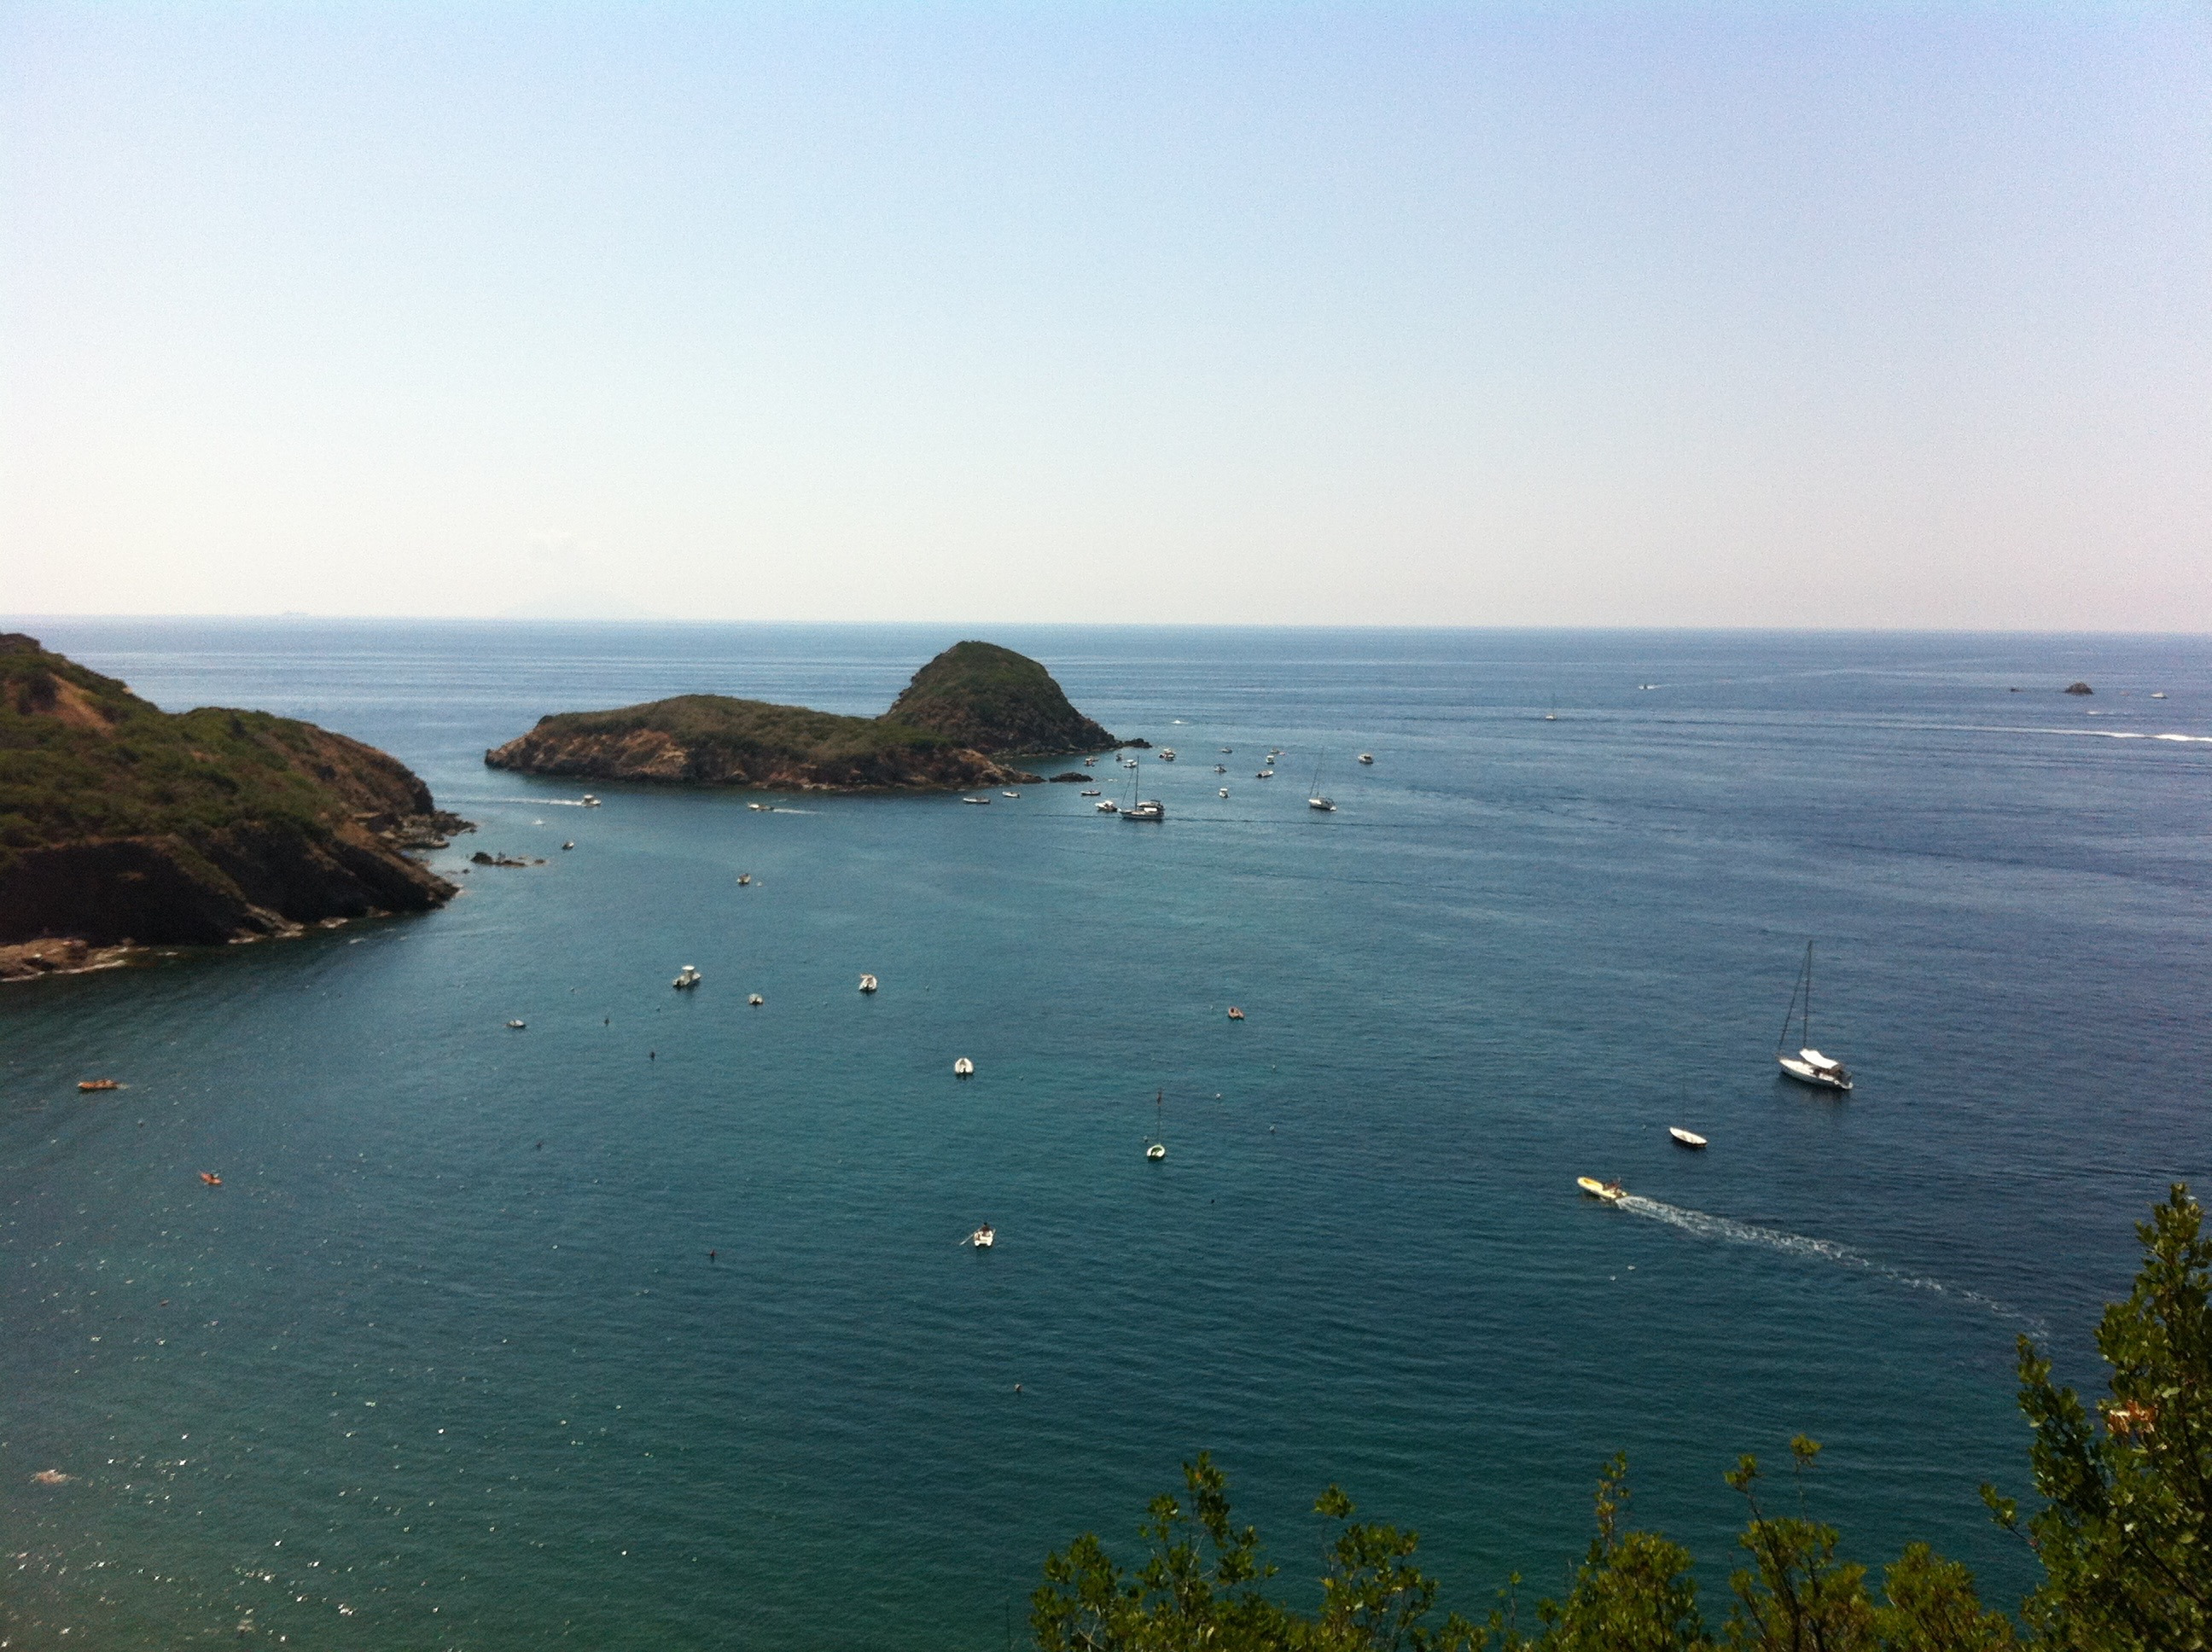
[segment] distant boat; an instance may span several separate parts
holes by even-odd
[[[1813,980],[1813,942],[1808,940],[1805,959],[1796,985],[1777,1048],[1777,1060],[1784,1076],[1814,1087],[1846,1093],[1852,1090],[1852,1075],[1839,1063],[1811,1046],[1809,1013]],[[1801,1003],[1802,1007],[1801,1027],[1802,1043],[1794,1058],[1784,1054],[1792,1019],[1798,1017]]]
[[[1164,748],[1158,753],[1158,761],[1171,762],[1176,761],[1177,754],[1173,748]]]
[[[1083,761],[1085,767],[1095,767],[1097,761],[1097,756],[1085,757]]]
[[[762,994],[756,993],[750,995],[748,999],[749,1006],[756,1007],[762,1006],[764,1003],[764,999]]]
[[[1164,1089],[1156,1094],[1156,1127],[1154,1137],[1146,1145],[1146,1157],[1149,1162],[1161,1162],[1167,1155],[1162,1134],[1164,1121]]]
[[[1103,799],[1095,805],[1096,811],[1106,814],[1114,814],[1119,812],[1117,805],[1111,799]],[[1087,793],[1084,795],[1096,795],[1096,793]]]
[[[1006,790],[1001,792],[1000,795],[1006,798],[1018,799],[1021,794],[1018,792],[1011,790]]]
[[[216,1173],[204,1171],[199,1173],[200,1178],[205,1185],[211,1187],[221,1187],[222,1183],[221,1176]]]
[[[1625,1190],[1618,1181],[1605,1181],[1589,1176],[1580,1176],[1576,1179],[1578,1188],[1585,1194],[1605,1201],[1617,1203],[1625,1196]]]
[[[1091,787],[1084,789],[1079,793],[1080,796],[1087,798],[1095,798],[1101,795],[1100,788]]]
[[[858,989],[862,995],[874,994],[878,989],[878,977],[872,974],[864,974],[860,977]]]
[[[2167,697],[2166,691],[2154,691],[2148,697],[2156,700],[2162,700]]]
[[[1336,806],[1332,800],[1319,790],[1319,778],[1322,764],[1317,761],[1310,793],[1307,800],[1310,810],[1324,812],[1334,812]]]
[[[697,987],[702,979],[701,973],[691,964],[684,965],[672,984],[677,990],[688,990]]]
[[[1668,1132],[1670,1138],[1679,1145],[1690,1149],[1704,1149],[1708,1145],[1707,1138],[1680,1127],[1670,1127]]]
[[[580,806],[588,807],[595,807],[601,806],[601,799],[594,794],[584,793],[580,800]]]
[[[1218,796],[1224,799],[1230,797],[1230,789],[1224,787],[1218,789]]]
[[[510,1019],[505,1024],[509,1029],[524,1029],[526,1024],[525,1021],[519,1019]]]
[[[1363,752],[1358,755],[1358,762],[1364,765],[1372,765],[1376,760],[1371,753]]]
[[[994,1244],[995,1236],[994,1228],[987,1222],[971,1232],[965,1242],[977,1250],[989,1249]]]
[[[980,805],[988,805],[993,800],[988,796],[978,797],[964,797],[961,799],[963,804]]]
[[[750,885],[753,880],[750,873],[740,874],[738,882],[738,885],[742,887]]]
[[[1232,1005],[1227,1009],[1227,1018],[1231,1020],[1240,1021],[1246,1019],[1245,1012],[1239,1007]]]
[[[561,847],[564,852],[573,850],[575,846],[574,840],[564,841]]]
[[[1544,715],[1544,720],[1558,720],[1556,695],[1553,695],[1550,708]]]
[[[1121,812],[1121,817],[1127,821],[1146,823],[1160,823],[1164,821],[1165,816],[1164,804],[1157,799],[1138,801],[1133,807]]]
[[[1222,755],[1233,755],[1233,748],[1224,747],[1219,749]]]
[[[963,1056],[957,1059],[953,1065],[953,1070],[956,1077],[963,1078],[971,1077],[975,1072],[975,1065],[971,1060]]]
[[[80,1092],[98,1092],[116,1090],[120,1088],[119,1081],[111,1078],[80,1080],[76,1085]]]
[[[1228,772],[1225,765],[1217,763],[1212,768],[1212,772],[1218,774],[1224,774]]]
[[[1255,772],[1255,779],[1263,780],[1269,780],[1274,777],[1274,770],[1272,768]]]

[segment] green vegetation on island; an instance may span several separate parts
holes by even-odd
[[[172,714],[20,634],[0,635],[0,943],[205,944],[283,932],[316,920],[428,908],[451,896],[453,887],[400,853],[466,823],[436,811],[427,787],[401,763],[370,746],[304,722],[253,711],[207,708]],[[0,961],[9,973],[34,973],[68,957],[59,951]]]
[[[692,694],[612,710],[559,714],[542,718],[529,732],[485,753],[488,766],[528,773],[601,780],[832,790],[970,787],[1036,780],[1000,759],[1108,749],[1118,744],[1107,731],[1074,709],[1048,671],[1035,660],[989,643],[966,641],[945,651],[921,669],[888,712],[872,719],[713,695]]]
[[[1254,1527],[1234,1523],[1225,1478],[1206,1454],[1184,1466],[1184,1493],[1154,1497],[1140,1531],[1150,1552],[1132,1572],[1087,1533],[1047,1559],[1030,1613],[1036,1646],[1048,1652],[1977,1652],[2025,1645],[2066,1652],[2204,1652],[2212,1642],[2212,1254],[2198,1204],[2178,1184],[2139,1231],[2145,1254],[2130,1297],[2107,1307],[2095,1339],[2109,1370],[2110,1395],[2091,1410],[2074,1390],[2052,1383],[2050,1363],[2026,1337],[2019,1344],[2020,1404],[2033,1429],[2028,1467],[2042,1507],[2023,1519],[2015,1502],[1985,1486],[1982,1495],[1999,1522],[2029,1543],[2043,1574],[2014,1620],[1982,1605],[1967,1568],[1913,1543],[1870,1588],[1865,1566],[1841,1558],[1839,1531],[1801,1511],[1820,1446],[1801,1436],[1790,1443],[1801,1513],[1776,1513],[1765,1500],[1759,1462],[1747,1455],[1725,1477],[1746,1503],[1742,1564],[1731,1574],[1727,1615],[1716,1636],[1700,1615],[1692,1552],[1662,1534],[1629,1527],[1626,1458],[1605,1465],[1597,1485],[1596,1534],[1560,1598],[1539,1600],[1530,1626],[1521,1625],[1516,1576],[1482,1622],[1452,1613],[1432,1624],[1438,1586],[1416,1565],[1417,1533],[1355,1520],[1352,1501],[1332,1485],[1314,1508],[1334,1524],[1317,1607],[1308,1613],[1281,1602],[1262,1587],[1273,1574]]]

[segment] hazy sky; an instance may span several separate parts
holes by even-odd
[[[2193,5],[1334,5],[97,4],[0,4],[0,611],[633,614],[746,618],[2212,629],[2212,9]]]

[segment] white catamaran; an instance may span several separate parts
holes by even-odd
[[[1777,1048],[1777,1060],[1783,1073],[1794,1080],[1817,1088],[1847,1093],[1852,1090],[1852,1076],[1841,1064],[1812,1047],[1809,1026],[1809,1013],[1813,980],[1813,943],[1808,940],[1805,960],[1791,999]],[[1794,1056],[1784,1054],[1792,1020],[1800,1021],[1802,1043]]]

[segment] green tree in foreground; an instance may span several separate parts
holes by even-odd
[[[2096,1335],[2099,1351],[2111,1369],[2111,1397],[2100,1404],[2102,1430],[2074,1390],[2052,1384],[2050,1363],[2026,1337],[2020,1339],[2021,1404],[2034,1430],[2030,1455],[2035,1486],[2046,1505],[2024,1527],[2044,1567],[2045,1581],[2026,1603],[2026,1615],[2044,1643],[2075,1652],[2203,1652],[2212,1642],[2212,1421],[2205,1407],[2212,1376],[2212,1242],[2203,1235],[2203,1210],[2180,1184],[2137,1230],[2147,1255],[2129,1298],[2106,1307]],[[2016,1505],[1984,1487],[1984,1497],[2006,1526],[2021,1529]]]
[[[1626,1459],[1617,1455],[1601,1472],[1595,1498],[1597,1531],[1563,1600],[1540,1601],[1533,1637],[1517,1628],[1510,1598],[1480,1627],[1453,1613],[1431,1628],[1437,1586],[1415,1565],[1418,1534],[1353,1520],[1352,1501],[1332,1485],[1315,1511],[1336,1521],[1317,1611],[1309,1616],[1270,1597],[1256,1531],[1233,1524],[1226,1479],[1207,1455],[1184,1467],[1187,1499],[1156,1497],[1143,1530],[1151,1554],[1135,1574],[1125,1573],[1091,1534],[1048,1558],[1031,1623],[1042,1652],[1991,1652],[2021,1644],[2010,1619],[1982,1606],[1967,1569],[1916,1543],[1884,1572],[1881,1599],[1869,1594],[1864,1567],[1839,1558],[1839,1533],[1805,1514],[1805,1487],[1820,1447],[1801,1436],[1790,1443],[1800,1511],[1771,1514],[1762,1498],[1759,1463],[1747,1455],[1725,1478],[1745,1499],[1749,1515],[1739,1541],[1752,1563],[1732,1574],[1730,1613],[1716,1639],[1699,1618],[1691,1553],[1662,1535],[1627,1527]],[[2205,1406],[2212,1365],[2212,1250],[2197,1205],[2179,1184],[2139,1231],[2146,1255],[2130,1297],[2106,1309],[2096,1342],[2112,1374],[2100,1423],[2027,1339],[2021,1339],[2021,1405],[2034,1430],[2030,1466],[2045,1506],[2023,1524],[2014,1504],[1984,1488],[2000,1521],[2026,1535],[2044,1566],[2044,1580],[2024,1606],[2035,1644],[2069,1652],[2212,1652],[2212,1419]]]

